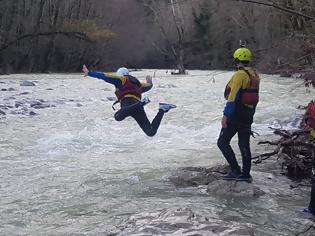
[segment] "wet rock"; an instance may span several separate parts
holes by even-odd
[[[6,115],[6,113],[0,109],[0,115]]]
[[[219,179],[221,179],[221,175],[227,173],[229,168],[226,166],[217,166],[212,168],[192,167],[180,168],[174,172],[173,172],[169,178],[170,181],[177,186],[183,187],[194,186],[203,185],[207,185],[213,181]]]
[[[31,101],[30,104],[31,107],[42,105],[43,104],[39,101]]]
[[[10,114],[17,115],[26,115],[27,113],[27,111],[23,109],[19,110],[16,110],[10,111]]]
[[[31,106],[35,109],[44,109],[50,107],[50,104],[38,104],[40,105],[37,105]]]
[[[24,105],[24,102],[20,101],[16,101],[15,104],[15,108],[16,108],[20,107]]]
[[[115,97],[107,97],[107,100],[112,101],[116,101],[118,99]]]
[[[14,107],[10,105],[6,105],[0,104],[0,108],[3,109],[7,110],[12,108]]]
[[[47,104],[44,100],[40,99],[38,100],[32,101],[30,102],[30,106],[35,109],[42,109],[50,107],[50,104]]]
[[[20,86],[36,86],[36,84],[34,82],[26,80],[24,80],[20,82]]]
[[[18,95],[27,95],[31,93],[28,92],[23,92]]]
[[[222,176],[228,172],[229,168],[228,166],[216,166],[211,168],[191,167],[181,168],[172,173],[169,179],[175,186],[180,187],[186,187],[203,185],[207,185],[207,192],[213,195],[221,195],[239,197],[258,197],[266,193],[256,184],[252,183],[231,181],[222,180]],[[259,179],[259,183],[264,181]]]
[[[228,181],[224,180],[220,180],[214,181],[209,184],[208,183],[207,192],[208,192],[212,194],[219,195],[231,196],[236,197],[257,197],[261,196],[265,194],[265,192],[259,188],[259,187],[252,183],[243,182],[235,181]]]

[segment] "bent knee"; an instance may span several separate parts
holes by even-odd
[[[154,135],[158,132],[157,131],[151,130],[147,130],[145,131],[144,131],[147,136],[151,137],[156,136]]]
[[[117,121],[121,121],[125,118],[123,116],[119,115],[116,113],[114,116],[115,120]]]
[[[227,143],[224,139],[220,139],[220,137],[217,141],[217,146],[221,149],[229,145],[229,143]]]

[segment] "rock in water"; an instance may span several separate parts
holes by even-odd
[[[107,97],[107,100],[112,101],[116,101],[118,99],[114,97]]]
[[[6,115],[6,113],[0,109],[0,115]]]
[[[254,185],[255,184],[245,182],[235,181],[218,180],[212,182],[208,184],[207,188],[207,192],[217,195],[221,195],[237,197],[257,197],[261,196],[265,194],[259,187]]]
[[[178,169],[174,172],[172,174],[169,178],[170,181],[177,186],[184,187],[203,185],[207,185],[211,182],[218,179],[221,179],[221,175],[227,173],[229,167],[225,166],[217,166],[215,167],[210,168],[196,167],[192,167],[180,168]]]
[[[20,82],[20,86],[36,86],[34,82],[26,80],[24,80]]]
[[[28,92],[23,92],[18,95],[27,95],[31,93]]]
[[[169,178],[172,183],[178,187],[188,187],[202,185],[207,185],[207,193],[215,195],[221,195],[237,197],[257,197],[262,195],[266,193],[256,184],[252,183],[231,181],[222,180],[222,176],[228,172],[229,168],[228,166],[216,166],[211,168],[195,167],[191,167],[181,168],[177,169]]]

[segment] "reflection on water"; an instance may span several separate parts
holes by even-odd
[[[179,107],[166,114],[157,135],[151,138],[145,136],[134,121],[129,118],[122,122],[117,122],[113,119],[112,102],[106,98],[113,96],[113,88],[102,81],[74,74],[30,75],[0,76],[0,87],[12,90],[0,92],[0,105],[12,106],[7,112],[6,117],[0,119],[1,132],[0,137],[0,233],[6,235],[16,234],[27,235],[51,233],[61,234],[78,233],[101,233],[118,230],[115,226],[130,223],[130,216],[134,216],[139,225],[128,233],[135,233],[141,225],[150,225],[158,231],[158,226],[154,225],[154,219],[167,222],[176,209],[185,209],[182,214],[186,216],[193,212],[201,217],[207,217],[218,224],[226,223],[235,230],[246,227],[262,235],[267,234],[287,235],[307,224],[307,220],[300,216],[298,211],[308,202],[308,196],[295,196],[269,199],[265,197],[254,199],[226,199],[208,195],[202,191],[177,189],[167,181],[167,177],[172,170],[185,166],[208,166],[224,162],[216,143],[224,101],[222,91],[232,72],[217,74],[213,83],[213,75],[218,72],[204,71],[191,71],[189,76],[174,76],[161,71],[156,71],[155,86],[148,94],[152,102],[145,108],[150,119],[154,117],[158,108],[158,102],[173,102]],[[312,94],[306,94],[299,82],[291,79],[282,79],[275,76],[264,76],[262,81],[261,98],[255,118],[254,130],[263,136],[272,134],[267,126],[293,128],[298,126],[298,118],[304,113],[295,108],[299,105],[304,105],[312,98]],[[38,114],[34,116],[9,113],[19,103]],[[33,109],[27,102],[33,100],[42,100],[51,106],[43,109]],[[20,80],[31,80],[36,82],[36,87],[20,87]],[[257,154],[264,151],[264,147],[255,145],[259,140],[253,140],[253,152]],[[140,79],[144,79],[146,74],[153,74],[153,70],[135,72]],[[192,229],[188,224],[181,227]],[[151,221],[145,218],[151,214]],[[180,232],[174,229],[168,232]]]

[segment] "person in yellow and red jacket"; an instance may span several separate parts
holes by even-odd
[[[117,102],[113,103],[120,103],[121,109],[115,113],[115,118],[117,121],[121,121],[130,116],[134,118],[146,135],[151,136],[151,137],[155,135],[160,125],[162,119],[165,113],[172,109],[176,107],[176,106],[172,104],[162,103],[159,104],[159,110],[157,114],[151,124],[148,119],[143,107],[151,101],[147,97],[141,100],[142,96],[142,93],[149,91],[153,86],[152,77],[148,76],[146,78],[146,83],[142,83],[136,78],[130,75],[128,69],[124,67],[119,68],[115,74],[109,74],[101,72],[95,71],[90,71],[84,64],[82,70],[84,75],[100,79],[115,86],[115,94],[117,98]]]
[[[223,112],[222,122],[222,127],[217,144],[228,163],[232,171],[225,176],[223,176],[223,179],[228,180],[234,180],[252,182],[252,178],[250,174],[251,166],[250,136],[252,135],[251,126],[259,98],[259,87],[260,79],[255,70],[248,66],[252,58],[252,52],[247,48],[242,47],[236,50],[233,55],[237,68],[237,70],[228,83],[225,89],[224,95],[227,101],[226,105]],[[234,152],[229,143],[236,133],[238,134],[238,143],[242,158],[243,168],[241,169],[239,165]]]

